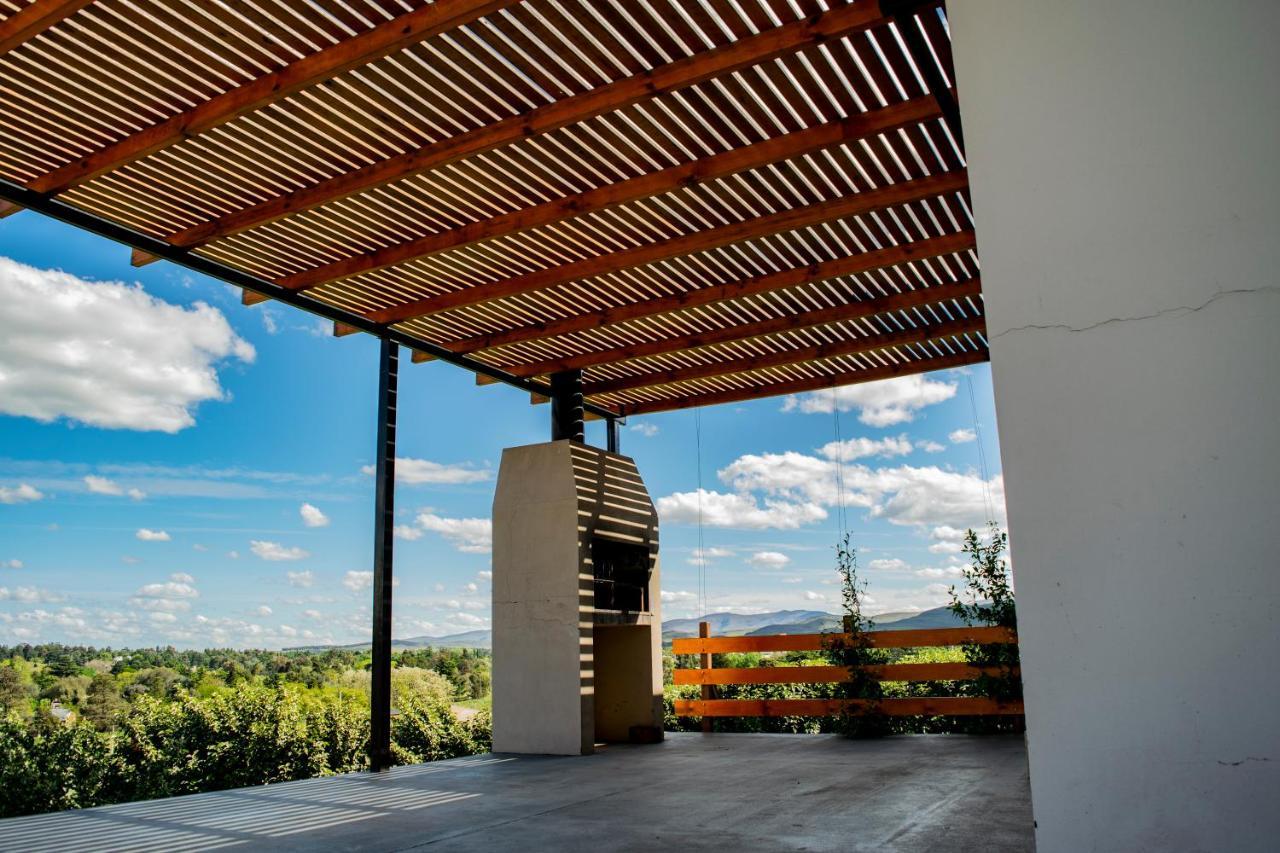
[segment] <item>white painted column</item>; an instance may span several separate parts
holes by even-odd
[[[1280,4],[1272,2],[1158,2],[1154,0],[951,0],[951,24],[983,271],[1023,649],[1033,801],[1039,853],[1090,851],[1274,850],[1280,842],[1280,348]]]

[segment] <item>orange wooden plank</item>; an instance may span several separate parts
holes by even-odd
[[[778,666],[770,667],[704,669],[677,669],[673,672],[675,684],[723,685],[736,684],[833,683],[848,682],[849,670],[841,666]],[[969,680],[984,674],[999,675],[1004,673],[997,667],[975,667],[963,662],[893,664],[864,667],[873,680],[915,682]]]
[[[835,716],[847,711],[856,715],[875,714],[894,717],[913,716],[967,716],[1022,715],[1025,709],[1022,702],[1001,703],[984,697],[914,697],[883,699],[873,704],[863,700],[823,699],[798,699],[756,700],[752,699],[688,700],[678,699],[673,702],[676,716],[735,717]]]
[[[812,633],[806,634],[695,638],[674,638],[673,654],[784,651],[814,651],[827,648],[832,639],[848,635]],[[889,648],[925,647],[996,643],[1017,643],[1016,633],[1004,628],[989,627],[953,628],[873,631],[865,633],[870,647]]]
[[[54,26],[88,5],[94,0],[37,0],[0,22],[0,56],[6,53]]]

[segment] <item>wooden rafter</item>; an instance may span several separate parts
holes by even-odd
[[[453,0],[427,5],[383,23],[366,32],[344,40],[223,93],[165,121],[145,129],[39,177],[28,186],[39,192],[56,194],[160,150],[176,142],[211,129],[295,93],[432,36],[452,29],[513,4],[516,0]]]
[[[94,0],[36,0],[0,22],[0,56],[30,40],[74,14]]]
[[[811,226],[819,223],[868,213],[967,189],[967,173],[963,169],[942,174],[886,186],[873,190],[698,231],[673,239],[656,242],[437,295],[368,313],[369,318],[381,323],[395,323],[443,311],[536,291],[618,270],[721,247],[734,243]]]
[[[675,91],[791,53],[815,43],[830,40],[887,23],[876,2],[860,2],[838,7],[806,19],[785,24],[716,48],[637,74],[443,140],[233,212],[219,218],[178,232],[168,238],[175,246],[194,247],[327,203],[526,138],[611,112],[664,93]]]
[[[809,265],[756,276],[711,287],[701,288],[596,311],[581,312],[559,319],[517,327],[499,332],[448,342],[447,346],[455,352],[468,353],[517,343],[554,337],[691,308],[704,306],[860,273],[974,249],[976,244],[973,230],[955,233]],[[842,306],[842,310],[853,310],[848,306]]]
[[[509,367],[512,374],[529,377],[538,376],[566,370],[581,369],[639,358],[688,350],[716,344],[749,339],[773,333],[814,327],[831,323],[864,318],[891,311],[905,310],[958,299],[977,298],[981,292],[980,280],[972,280],[891,294],[852,303],[812,310],[756,322],[733,325],[698,334],[635,343],[587,353]]]
[[[586,383],[583,391],[587,394],[604,394],[634,389],[730,375],[775,367],[788,366],[852,355],[859,355],[890,347],[939,339],[971,333],[985,333],[985,319],[981,316],[972,316],[925,326],[919,326],[867,335],[850,340],[836,341],[783,350],[763,355],[746,356],[687,367],[662,369],[619,378]]]
[[[636,415],[757,399],[778,395],[799,393],[904,376],[980,363],[989,360],[989,352],[984,348],[942,356],[903,361],[847,373],[750,386],[746,388],[704,393],[640,403],[619,406],[622,416]]]
[[[795,132],[561,198],[341,260],[282,278],[278,283],[291,289],[301,290],[495,237],[511,234],[749,170],[940,117],[938,106],[933,97],[921,97]]]

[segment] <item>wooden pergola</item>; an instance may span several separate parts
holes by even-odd
[[[272,298],[334,320],[336,333],[366,332],[383,339],[379,481],[380,521],[389,514],[398,346],[413,348],[415,360],[441,359],[556,402],[556,435],[581,436],[581,417],[618,417],[827,388],[971,364],[989,358],[945,12],[938,0],[258,0],[0,0],[0,215],[34,209],[132,246],[135,265],[165,258],[241,286],[248,304]],[[385,618],[390,614],[390,525],[379,524],[385,560]]]

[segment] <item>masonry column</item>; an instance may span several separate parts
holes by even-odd
[[[1280,685],[1272,662],[1279,645],[1280,385],[1280,3],[1208,3],[963,0],[948,4],[983,278],[1018,605],[1038,853],[1092,851],[1274,850],[1280,830]]]

